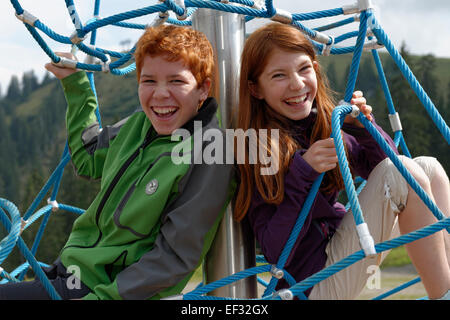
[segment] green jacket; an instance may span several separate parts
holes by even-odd
[[[199,164],[195,161],[174,162],[172,158],[174,147],[178,150],[183,150],[183,159],[193,159],[196,155],[194,145],[194,121],[202,121],[202,130],[219,127],[216,116],[217,104],[213,98],[209,98],[201,108],[199,114],[182,127],[191,133],[189,138],[179,136],[178,140],[170,136],[158,136],[142,109],[116,124],[100,129],[94,113],[97,106],[95,97],[84,72],[78,72],[62,80],[68,107],[66,117],[69,147],[73,163],[78,175],[96,179],[101,178],[101,189],[91,205],[75,222],[68,240],[61,252],[60,259],[65,267],[75,266],[79,268],[81,281],[93,291],[84,299],[156,299],[180,293],[210,248],[220,221],[233,193],[233,166],[224,164]],[[207,145],[202,141],[202,149]]]

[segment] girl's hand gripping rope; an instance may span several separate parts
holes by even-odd
[[[372,107],[366,104],[366,100],[363,96],[363,92],[361,91],[355,91],[350,102],[353,105],[357,106],[362,114],[371,122],[373,118],[371,114],[372,112]],[[358,121],[357,119],[350,115],[347,115],[344,121],[346,123],[352,124],[358,127],[364,128],[363,124]]]
[[[333,169],[336,167],[338,160],[335,147],[333,138],[329,138],[327,139],[319,140],[313,143],[308,150],[303,156],[304,160],[317,172],[322,173]]]

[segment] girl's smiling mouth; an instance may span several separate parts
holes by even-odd
[[[305,93],[305,94],[298,96],[292,97],[284,100],[283,102],[291,106],[297,106],[307,101],[308,97],[308,93]]]

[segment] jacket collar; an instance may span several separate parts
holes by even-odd
[[[212,97],[208,97],[203,103],[201,108],[199,110],[198,114],[191,119],[187,122],[181,127],[187,130],[192,134],[194,133],[194,122],[197,121],[201,121],[202,123],[202,127],[204,127],[208,125],[212,120],[217,111],[218,107],[216,100]]]

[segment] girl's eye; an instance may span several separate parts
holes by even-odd
[[[276,78],[280,78],[284,76],[285,75],[281,73],[277,73],[273,75],[272,74],[272,79]]]
[[[310,65],[306,65],[302,67],[301,67],[299,71],[300,72],[304,72],[308,71],[313,67]]]
[[[141,81],[142,83],[151,84],[155,83],[155,81],[150,79],[146,79]]]
[[[172,81],[171,79],[171,83],[179,84],[184,83],[184,81],[180,79],[173,79]]]

